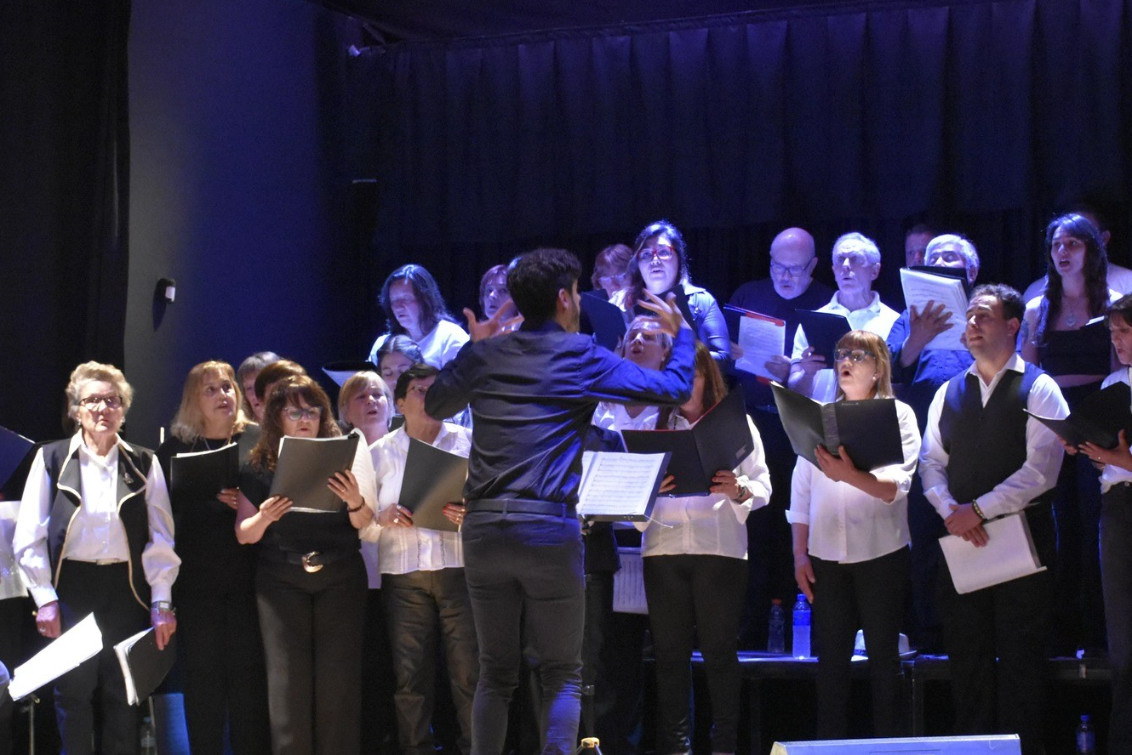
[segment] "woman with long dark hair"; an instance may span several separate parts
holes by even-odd
[[[259,543],[256,577],[256,594],[267,669],[272,746],[277,755],[293,753],[330,755],[358,753],[360,745],[361,666],[367,578],[359,546],[359,531],[373,523],[376,484],[369,452],[360,438],[352,468],[332,475],[326,484],[341,500],[341,507],[331,514],[291,510],[303,503],[270,493],[282,436],[327,438],[341,435],[325,392],[308,376],[296,376],[275,385],[267,397],[261,435],[241,473],[236,525],[237,538],[244,543]]]
[[[369,355],[369,361],[378,365],[379,351],[387,338],[396,335],[406,335],[414,341],[421,350],[424,361],[439,368],[451,360],[468,339],[468,335],[450,316],[435,279],[423,266],[408,263],[394,271],[384,283],[378,300],[387,317],[387,332],[376,339]]]

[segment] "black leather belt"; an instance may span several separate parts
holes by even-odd
[[[480,512],[507,513],[521,513],[576,518],[575,507],[570,504],[522,499],[480,499],[467,501],[466,505],[468,513]]]
[[[358,553],[358,549],[350,549],[319,551],[313,551],[306,553],[300,553],[284,551],[274,551],[265,548],[261,553],[267,560],[282,563],[301,565],[306,572],[315,573],[319,571],[325,566],[347,558]]]

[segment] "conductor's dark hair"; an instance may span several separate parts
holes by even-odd
[[[441,320],[452,320],[435,279],[424,267],[416,264],[406,264],[390,274],[383,284],[379,298],[379,303],[386,315],[388,332],[395,334],[407,333],[395,318],[389,297],[391,284],[404,281],[410,285],[420,308],[420,321],[419,326],[423,334],[429,334]]]
[[[413,380],[425,379],[437,375],[440,371],[432,365],[422,362],[417,362],[411,366],[399,376],[394,389],[394,400],[398,401],[406,397],[410,384]]]
[[[1004,284],[983,284],[976,287],[970,297],[971,302],[980,297],[990,297],[998,299],[1002,305],[1003,314],[1005,319],[1017,319],[1021,324],[1025,311],[1025,303],[1020,293],[1011,286]]]
[[[581,273],[581,264],[573,253],[562,249],[540,248],[519,256],[511,262],[508,272],[508,286],[513,302],[523,316],[526,324],[537,327],[554,318],[558,291],[563,290],[571,292]]]

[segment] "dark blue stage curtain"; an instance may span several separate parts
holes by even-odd
[[[371,151],[367,169],[380,180],[381,202],[376,248],[392,264],[408,256],[435,256],[437,266],[462,250],[478,256],[461,274],[484,270],[498,256],[537,241],[574,240],[600,248],[599,238],[625,240],[648,221],[664,215],[719,249],[699,247],[703,282],[725,297],[744,275],[765,273],[765,261],[724,259],[753,241],[761,255],[770,236],[788,222],[816,228],[822,245],[853,226],[883,240],[889,284],[902,257],[901,226],[917,218],[970,232],[988,257],[983,275],[1023,285],[1041,271],[1036,234],[1052,211],[1083,196],[1101,197],[1124,213],[1129,189],[1132,4],[1129,0],[1012,0],[1003,2],[867,3],[832,10],[826,6],[621,28],[586,29],[446,42],[404,42],[361,56],[353,65],[356,116],[379,112],[361,125]]]
[[[0,422],[36,440],[60,438],[64,388],[71,368],[88,358],[122,364],[128,264],[126,243],[129,151],[126,51],[130,4],[127,0],[67,3],[15,0],[0,2],[0,350]]]

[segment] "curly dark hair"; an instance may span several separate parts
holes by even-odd
[[[628,265],[629,280],[626,285],[627,292],[624,309],[631,312],[638,302],[644,298],[644,280],[640,270],[639,255],[648,241],[661,234],[667,237],[678,257],[677,283],[690,281],[686,243],[680,231],[667,220],[661,219],[646,226],[637,236],[633,246],[633,256]]]
[[[302,375],[287,378],[273,389],[265,405],[260,438],[250,454],[251,465],[267,471],[274,470],[278,457],[279,442],[283,436],[282,413],[289,406],[299,407],[304,400],[308,406],[321,408],[317,438],[338,437],[341,432],[334,418],[329,398],[320,385],[308,376]]]

